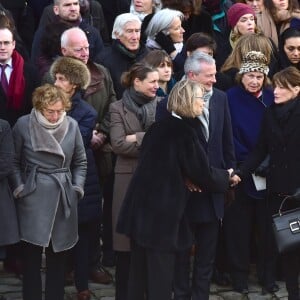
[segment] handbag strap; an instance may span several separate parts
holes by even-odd
[[[280,205],[278,213],[280,217],[281,215],[282,217],[282,210],[283,206],[287,199],[288,201],[288,199],[292,197],[289,195],[287,196],[283,199],[283,200]]]

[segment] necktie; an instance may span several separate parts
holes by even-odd
[[[1,65],[1,81],[2,87],[5,93],[6,95],[8,91],[8,82],[5,72],[5,70],[7,66],[7,64],[3,64],[5,65]]]

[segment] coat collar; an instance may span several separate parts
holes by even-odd
[[[62,123],[52,134],[46,129],[39,124],[34,113],[34,110],[32,110],[30,116],[29,124],[29,128],[31,140],[32,147],[35,152],[41,151],[50,153],[58,155],[65,159],[65,155],[60,145],[66,134],[68,130],[68,121],[66,117]]]

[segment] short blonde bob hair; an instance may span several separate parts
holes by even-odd
[[[199,91],[200,89],[204,94],[204,88],[200,83],[187,79],[179,81],[175,84],[170,93],[168,99],[167,108],[169,112],[173,112],[181,117],[193,118],[196,117],[193,106],[194,99]]]
[[[48,108],[49,106],[54,104],[60,101],[62,102],[64,110],[67,111],[71,108],[71,103],[69,98],[64,92],[62,89],[51,84],[45,84],[35,89],[33,93],[32,100],[33,106],[36,110],[41,111]]]

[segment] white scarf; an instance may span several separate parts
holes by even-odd
[[[63,121],[66,115],[66,111],[65,113],[64,111],[56,123],[50,123],[43,115],[39,110],[33,109],[37,120],[39,124],[50,131],[50,132],[56,129]]]

